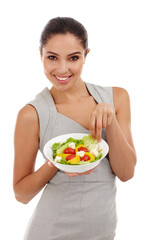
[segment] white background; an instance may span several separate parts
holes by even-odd
[[[0,73],[0,110],[1,116],[0,120],[1,172],[0,216],[1,222],[0,239],[9,239],[22,240],[28,222],[41,194],[37,195],[28,205],[23,205],[15,200],[12,188],[12,182],[14,153],[13,140],[16,117],[19,110],[39,92],[46,86],[50,87],[50,82],[45,78],[39,55],[39,39],[42,30],[47,21],[54,17],[61,16],[73,17],[82,23],[88,31],[90,52],[86,61],[82,77],[84,81],[106,86],[117,86],[125,88],[130,94],[132,118],[132,132],[135,146],[137,151],[138,161],[134,178],[126,183],[122,183],[117,178],[117,201],[118,223],[116,240],[155,239],[160,239],[159,225],[160,207],[159,182],[160,161],[159,154],[160,116],[159,111],[160,98],[159,94],[160,68],[160,10],[159,1],[137,0],[106,1],[101,0],[97,1],[54,0],[36,1],[7,0],[0,3],[0,64],[1,68]],[[43,164],[43,157],[38,153],[37,162],[37,168]]]

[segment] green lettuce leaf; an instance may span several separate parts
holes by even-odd
[[[61,164],[70,165],[72,165],[64,158],[63,157],[60,161]]]
[[[93,162],[98,160],[103,157],[101,156],[103,155],[100,151],[99,153],[94,160],[90,161]]]
[[[67,143],[66,143],[63,145],[58,149],[57,150],[57,154],[63,154],[66,147],[67,149],[69,147],[69,143],[71,143],[69,142]]]
[[[65,143],[69,143],[67,142],[71,143],[69,142],[74,142],[76,147],[79,145],[84,144],[83,141],[78,139],[78,140],[71,137],[67,139]]]
[[[99,150],[98,147],[98,141],[97,140],[92,138],[91,134],[87,135],[89,136],[84,136],[82,139],[84,143],[84,144],[89,150],[90,152],[91,150],[97,148],[95,149]]]
[[[55,158],[57,154],[57,150],[61,147],[61,144],[59,143],[54,143],[52,146],[53,154],[53,158]]]

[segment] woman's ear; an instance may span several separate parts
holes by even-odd
[[[87,49],[85,56],[85,60],[86,60],[86,57],[90,51],[90,49]],[[85,62],[84,60],[84,65],[85,63]]]
[[[90,51],[89,47],[86,52],[85,57],[87,56]]]
[[[90,52],[90,49],[88,47],[87,54]]]

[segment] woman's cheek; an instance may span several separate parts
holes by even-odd
[[[74,65],[74,69],[72,66],[72,68],[74,72],[74,73],[79,74],[81,74],[83,68],[83,64],[81,63],[77,64],[75,67]]]
[[[46,74],[51,74],[49,73],[53,72],[56,67],[55,64],[54,64],[50,62],[44,62],[43,67],[44,65],[44,70]]]

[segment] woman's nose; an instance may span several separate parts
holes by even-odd
[[[58,65],[58,69],[57,69],[59,73],[60,74],[64,74],[68,71],[68,67],[66,61],[61,61]]]

